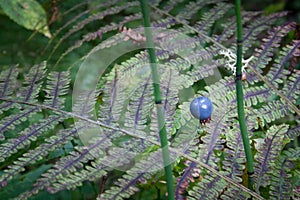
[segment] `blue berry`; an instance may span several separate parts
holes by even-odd
[[[211,102],[207,97],[201,96],[202,97],[198,97],[193,100],[190,105],[190,111],[192,115],[196,118],[200,120],[201,121],[199,122],[204,124],[210,121],[212,112],[213,110],[213,106]]]

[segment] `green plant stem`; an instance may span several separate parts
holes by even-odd
[[[153,41],[151,29],[150,18],[149,14],[148,1],[146,0],[140,0],[141,6],[142,11],[143,15],[145,31],[147,45],[150,58],[150,62],[153,82],[155,103],[157,110],[158,123],[159,133],[162,151],[162,153],[167,184],[168,198],[170,200],[174,200],[174,182],[172,174],[172,168],[170,159],[170,155],[168,146],[167,133],[165,125],[165,119],[163,107],[161,98],[160,87],[160,80],[157,68],[156,59]]]
[[[254,173],[253,160],[251,148],[246,126],[244,110],[244,99],[242,81],[242,29],[241,8],[241,1],[239,0],[235,0],[235,7],[237,26],[237,52],[236,73],[236,90],[237,100],[238,116],[240,128],[240,131],[242,135],[243,145],[244,145],[244,149],[246,156],[246,161],[248,177],[248,188],[252,190],[253,190],[253,175]]]

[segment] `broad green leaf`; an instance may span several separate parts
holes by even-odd
[[[0,5],[2,8],[5,14],[6,14],[14,21],[27,29],[32,30],[36,30],[40,32],[45,35],[45,36],[50,38],[51,36],[47,23],[47,18],[45,10],[42,7],[39,3],[34,0],[0,0]]]

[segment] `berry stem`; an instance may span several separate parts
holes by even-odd
[[[242,76],[242,49],[243,43],[242,45],[243,40],[242,35],[242,29],[241,8],[241,0],[235,0],[235,9],[237,25],[237,49],[236,76],[236,90],[237,100],[238,116],[240,128],[240,131],[242,135],[243,144],[246,157],[246,162],[248,177],[248,188],[252,190],[253,190],[253,177],[254,171],[253,162],[253,158],[248,135],[247,130],[244,111],[244,97],[243,93]]]
[[[158,125],[163,159],[167,185],[168,199],[170,200],[174,200],[174,182],[172,174],[172,168],[170,158],[170,154],[168,146],[167,133],[165,125],[165,119],[160,89],[160,79],[157,68],[156,59],[151,28],[149,12],[148,4],[148,0],[140,0],[141,7],[143,15],[146,40],[147,45],[150,59],[150,63],[153,82],[154,92],[154,97],[157,110]]]

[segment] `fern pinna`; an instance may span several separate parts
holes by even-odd
[[[156,114],[151,77],[139,2],[114,0],[104,3],[100,1],[76,3],[59,3],[60,18],[54,20],[53,36],[39,53],[32,67],[23,64],[3,66],[0,75],[0,167],[0,199],[68,198],[87,199],[165,199],[166,193]],[[255,199],[299,199],[299,153],[298,140],[300,131],[299,120],[299,93],[300,89],[299,60],[300,52],[299,25],[286,19],[287,12],[265,15],[259,12],[243,11],[243,70],[245,77],[243,84],[247,127],[255,160],[254,191],[247,189],[245,155],[237,120],[234,71],[236,43],[235,18],[232,4],[219,0],[197,1],[163,1],[151,0],[149,4],[151,11],[152,28],[161,83],[162,100],[173,168],[173,175],[176,181],[174,196],[178,199],[246,199],[251,197]],[[202,125],[189,112],[190,101],[199,96],[206,96],[212,101],[214,108],[211,122]]]

